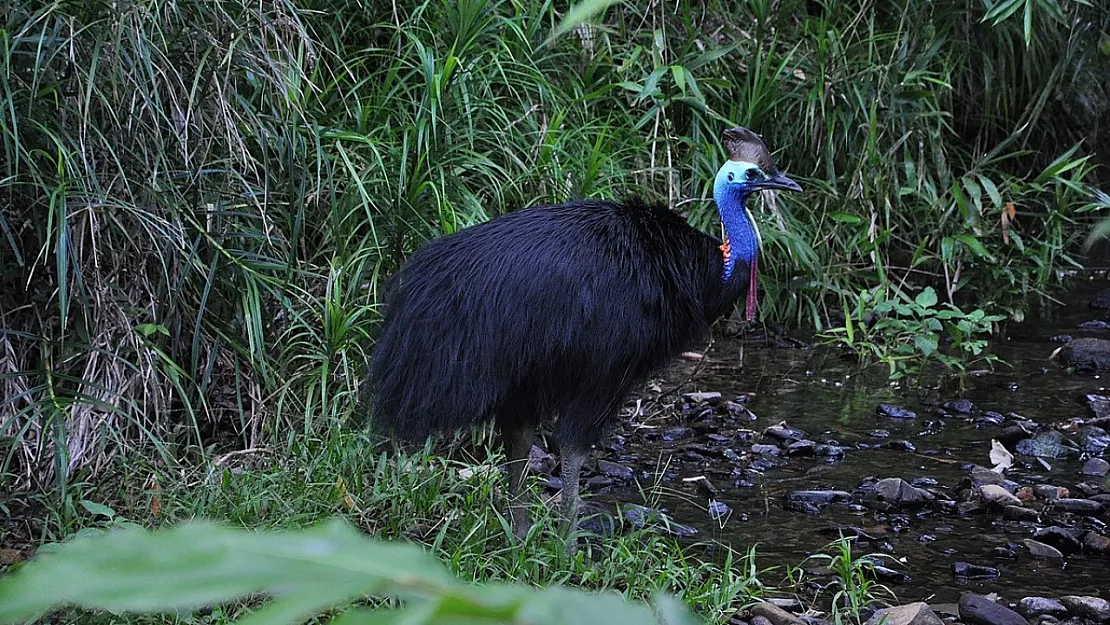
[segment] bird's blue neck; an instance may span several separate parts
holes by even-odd
[[[722,279],[727,282],[732,279],[737,261],[743,261],[750,269],[755,265],[758,254],[759,241],[754,225],[750,222],[745,204],[748,193],[734,185],[719,185],[715,185],[714,196],[724,229],[726,254],[724,258]]]

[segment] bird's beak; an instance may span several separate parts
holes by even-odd
[[[758,190],[771,189],[793,191],[802,191],[801,186],[783,174],[777,172],[765,180],[761,181],[757,186]]]

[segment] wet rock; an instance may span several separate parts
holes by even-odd
[[[1033,618],[1044,615],[1048,615],[1056,617],[1062,617],[1067,615],[1068,611],[1061,601],[1051,598],[1031,596],[1023,598],[1019,603],[1017,610],[1027,618]]]
[[[1091,425],[1085,425],[1078,430],[1077,435],[1078,443],[1083,451],[1093,455],[1099,456],[1105,454],[1110,444],[1110,433],[1099,427]]]
[[[773,625],[804,625],[803,621],[780,607],[771,603],[765,602],[760,602],[752,606],[750,610],[754,618],[759,617],[765,618]]]
[[[711,519],[718,520],[728,517],[731,512],[731,510],[727,504],[716,500],[710,500],[708,507],[708,512]]]
[[[1092,330],[1102,330],[1110,328],[1110,324],[1105,321],[1099,320],[1092,320],[1088,321],[1082,322],[1077,326],[1081,329]]]
[[[917,414],[913,411],[888,404],[880,404],[876,410],[878,414],[892,418],[901,419],[913,419],[917,418]]]
[[[1089,303],[1090,308],[1107,310],[1110,309],[1110,289],[1106,289],[1094,295]]]
[[[1107,475],[1110,471],[1110,463],[1100,458],[1089,458],[1084,464],[1080,472],[1081,474],[1099,477]]]
[[[1058,359],[1062,358],[1063,362],[1067,365],[1081,371],[1103,371],[1110,368],[1110,340],[1095,338],[1077,338],[1063,346],[1053,353],[1052,357]]]
[[[973,402],[967,399],[960,399],[958,400],[942,402],[941,407],[945,409],[958,414],[967,415],[976,411],[976,407]]]
[[[1088,407],[1097,419],[1110,418],[1110,396],[1106,396],[1094,394],[1089,394],[1086,396]]]
[[[1035,510],[1017,505],[1009,505],[1004,508],[1003,513],[1003,517],[1005,520],[1034,522],[1039,519],[1039,513]]]
[[[1069,530],[1058,526],[1050,526],[1037,529],[1033,534],[1033,538],[1039,541],[1053,546],[1065,553],[1073,553],[1079,550],[1080,546],[1080,542],[1076,534]]]
[[[886,441],[882,446],[882,447],[893,450],[913,452],[917,450],[916,446],[912,442],[902,439]]]
[[[632,468],[613,462],[602,459],[597,462],[599,472],[609,477],[627,481],[634,479],[635,474]]]
[[[553,456],[537,445],[533,445],[529,451],[528,462],[528,468],[531,472],[542,475],[548,475],[554,470],[555,460]]]
[[[961,621],[969,625],[1029,625],[1027,620],[1018,613],[983,596],[970,593],[961,596],[958,603],[959,615]]]
[[[817,444],[813,441],[809,440],[799,440],[788,445],[786,450],[788,455],[792,456],[809,457],[814,455]]]
[[[1017,549],[1010,545],[994,547],[990,552],[991,555],[995,557],[1009,559],[1016,559],[1018,555]]]
[[[1061,551],[1047,544],[1031,539],[1026,538],[1023,542],[1031,554],[1035,557],[1050,559],[1063,559],[1064,555]]]
[[[591,491],[596,491],[611,486],[615,483],[614,479],[610,477],[602,475],[597,475],[586,480],[585,485],[586,488]]]
[[[805,608],[799,599],[786,597],[768,597],[765,601],[791,613],[798,613],[803,612]]]
[[[679,426],[666,429],[663,433],[663,440],[669,442],[673,442],[691,438],[693,437],[695,433],[693,429],[688,427]]]
[[[1110,620],[1110,602],[1104,599],[1098,597],[1084,596],[1062,596],[1060,601],[1067,609],[1072,614],[1099,623],[1104,623]]]
[[[964,562],[957,562],[953,564],[953,573],[958,577],[977,580],[993,580],[998,578],[1000,574],[999,570],[992,567],[972,564]]]
[[[780,455],[782,452],[781,448],[775,445],[755,444],[750,448],[753,454],[776,456]]]
[[[674,521],[661,511],[636,504],[626,503],[620,505],[624,520],[636,529],[650,529],[671,535],[680,538],[686,538],[695,536],[699,533],[696,528],[680,524]]]
[[[1005,478],[1003,474],[987,468],[977,466],[972,468],[971,473],[971,485],[975,487],[990,484],[1002,486],[1008,490],[1017,490],[1017,484]]]
[[[689,402],[694,403],[705,403],[714,404],[720,401],[723,395],[719,392],[692,392],[683,394],[682,397]]]
[[[773,625],[770,620],[763,616],[755,616],[750,619],[750,625]],[[736,622],[735,618],[730,621],[730,625]],[[744,623],[744,621],[739,621],[740,625]]]
[[[1092,530],[1085,533],[1082,539],[1082,545],[1084,549],[1088,551],[1105,555],[1110,555],[1110,538],[1103,536]]]
[[[1013,506],[1021,506],[1022,502],[1019,498],[1001,486],[994,484],[987,484],[978,487],[978,493],[981,499],[989,504],[1000,507]]]
[[[787,502],[803,502],[821,506],[827,505],[833,503],[843,503],[852,501],[852,497],[850,493],[846,491],[836,490],[798,490],[790,492],[787,496]]]
[[[1034,492],[1038,499],[1050,502],[1060,498],[1068,497],[1069,493],[1068,489],[1052,485],[1043,484],[1034,486]]]
[[[763,436],[787,443],[797,441],[809,438],[808,434],[798,428],[794,428],[783,424],[778,424],[766,428],[763,432]]]
[[[1054,508],[1081,515],[1095,515],[1099,513],[1103,510],[1103,505],[1099,502],[1088,499],[1070,498],[1062,498],[1055,500],[1052,504]]]
[[[839,445],[827,443],[817,444],[814,450],[814,455],[823,458],[839,458],[843,457],[845,453],[843,448]]]
[[[885,478],[877,482],[874,487],[875,496],[881,501],[895,505],[904,506],[920,505],[936,499],[934,495],[928,491],[914,486],[899,478]]]
[[[1062,433],[1054,430],[1050,430],[1039,433],[1032,438],[1019,441],[1015,446],[1016,451],[1021,455],[1051,458],[1059,458],[1074,454],[1075,450],[1065,444],[1065,438]]]
[[[928,605],[922,602],[878,610],[867,620],[865,625],[943,625],[943,621],[938,617]]]
[[[1034,435],[1039,428],[1034,423],[1028,422],[1019,422],[1003,429],[996,437],[997,440],[1009,449],[1014,448],[1019,442],[1027,439]]]

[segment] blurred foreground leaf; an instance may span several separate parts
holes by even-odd
[[[577,623],[606,621],[606,625],[697,622],[676,600],[661,597],[656,610],[611,594],[601,595],[564,587],[538,589],[509,585],[468,586],[457,580],[419,546],[375,541],[341,521],[332,521],[314,528],[295,532],[257,532],[198,522],[159,532],[132,527],[43,547],[22,569],[0,581],[0,623],[35,618],[50,609],[67,605],[118,612],[155,612],[186,611],[259,593],[273,599],[239,623],[297,623],[329,608],[342,607],[364,595],[387,596],[405,599],[405,607],[398,611],[358,609],[349,611],[336,621],[347,624],[403,620],[407,623]]]

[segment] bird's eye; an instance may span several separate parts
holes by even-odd
[[[745,175],[746,180],[751,181],[755,180],[760,177],[760,170],[753,168],[746,170]]]
[[[729,172],[727,176],[727,180],[730,182],[733,182],[735,177],[733,173]]]

